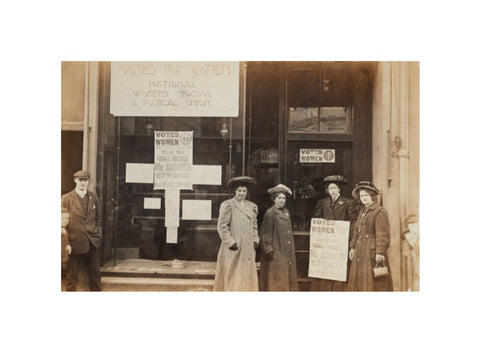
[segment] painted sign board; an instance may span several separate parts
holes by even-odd
[[[169,116],[173,117],[204,116],[238,117],[239,112],[239,62],[230,62],[111,62],[111,85],[110,112],[115,116]]]

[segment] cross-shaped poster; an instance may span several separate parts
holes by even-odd
[[[221,165],[193,165],[193,131],[154,131],[155,150],[154,155],[154,164],[146,164],[126,163],[126,183],[153,183],[155,190],[165,189],[165,223],[167,234],[167,243],[177,243],[180,214],[180,189],[193,190],[193,184],[216,185],[221,185]],[[192,215],[191,209],[198,202],[200,220],[206,220],[205,212],[211,213],[211,201],[201,200],[191,200],[187,203],[188,207],[188,220],[196,220]],[[210,207],[206,212],[205,206]]]

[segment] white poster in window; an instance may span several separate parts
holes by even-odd
[[[126,170],[125,183],[145,183],[149,184],[153,183],[154,168],[154,164],[134,163],[126,163]]]
[[[192,179],[191,177],[192,184],[209,185],[221,185],[222,179],[222,165],[192,165],[192,173],[191,171]]]
[[[171,243],[173,244],[178,242],[178,227],[168,227],[167,225],[166,230],[166,243]]]
[[[211,220],[211,200],[182,200],[182,220]]]
[[[161,209],[161,198],[144,198],[144,209]]]
[[[239,62],[111,62],[111,83],[110,112],[116,116],[209,116],[236,117],[239,113]]]
[[[300,163],[335,163],[335,149],[300,149],[299,153],[299,157]]]
[[[166,189],[165,192],[165,227],[179,227],[180,199],[180,190],[174,190]]]
[[[192,189],[191,173],[193,161],[193,131],[155,131],[154,146],[154,189]]]
[[[338,281],[346,281],[347,275],[348,245],[350,221],[340,221],[328,220],[320,218],[312,218],[310,232],[310,253],[308,277],[320,278]]]

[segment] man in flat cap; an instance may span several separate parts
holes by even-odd
[[[89,171],[80,170],[73,175],[76,188],[62,196],[61,206],[69,211],[70,219],[67,229],[71,248],[71,253],[68,264],[67,271],[67,282],[66,287],[67,291],[76,291],[80,264],[82,261],[85,262],[89,277],[90,291],[101,291],[101,278],[98,251],[102,237],[101,224],[102,226],[101,207],[97,195],[93,192],[87,190],[90,178]]]

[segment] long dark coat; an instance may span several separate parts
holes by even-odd
[[[329,197],[319,200],[316,206],[313,218],[321,218],[331,220],[350,221],[349,244],[351,240],[353,232],[353,227],[358,216],[358,206],[356,202],[341,195],[340,195],[333,204],[332,199],[333,198]],[[324,279],[312,278],[311,291],[345,291],[347,288],[347,282]],[[348,274],[350,267],[350,261],[347,264],[347,280],[348,282]]]
[[[262,253],[260,263],[260,291],[294,291],[298,290],[295,250],[292,225],[289,211],[285,208],[281,210],[272,205],[265,213],[260,230],[260,246]],[[273,259],[269,259],[268,254],[273,252]]]
[[[255,260],[255,248],[259,243],[257,223],[258,207],[253,203],[245,199],[245,207],[234,198],[222,202],[220,208],[217,226],[217,231],[221,239],[221,245],[218,253],[214,286],[214,291],[259,291],[258,278]],[[235,243],[240,248],[236,250],[228,249]]]
[[[69,223],[67,227],[69,241],[72,248],[72,254],[86,254],[89,250],[90,243],[97,248],[100,246],[102,237],[101,228],[102,222],[101,207],[97,195],[93,192],[87,191],[86,196],[88,200],[87,213],[84,212],[78,195],[74,189],[62,196],[61,205],[69,211]]]
[[[389,275],[377,278],[373,278],[373,269],[375,266],[375,255],[380,254],[385,256],[390,243],[390,236],[388,216],[387,211],[375,202],[363,208],[355,224],[354,229],[353,237],[350,243],[350,247],[355,249],[350,270],[350,274],[347,287],[349,291],[392,291],[391,271],[387,259],[386,263],[388,267]]]

